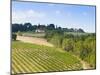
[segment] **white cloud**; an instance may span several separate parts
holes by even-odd
[[[27,13],[28,16],[30,17],[37,18],[41,18],[45,17],[46,14],[42,12],[37,12],[33,10],[29,10]]]
[[[47,15],[46,14],[42,12],[38,12],[31,9],[30,10],[24,11],[13,11],[12,14],[12,21],[13,23],[18,22],[18,23],[21,22],[31,21],[37,19],[43,18]]]

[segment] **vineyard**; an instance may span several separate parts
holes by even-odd
[[[59,49],[60,48],[50,47],[37,45],[33,44],[25,43],[18,41],[13,41],[12,44],[12,74],[28,73],[33,73],[46,72],[61,71],[77,70],[79,70],[83,69],[82,66],[82,65],[79,60],[67,52],[64,51]]]

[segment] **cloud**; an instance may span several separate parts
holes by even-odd
[[[21,22],[32,21],[32,20],[44,18],[46,15],[46,14],[42,12],[38,12],[31,9],[30,10],[24,11],[13,11],[12,14],[12,21],[15,22]]]
[[[27,13],[28,16],[30,17],[37,18],[41,18],[45,17],[46,14],[42,12],[37,12],[33,10],[29,10]]]

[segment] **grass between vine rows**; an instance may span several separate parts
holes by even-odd
[[[75,70],[80,70],[82,69],[82,65],[78,59],[74,57],[69,53],[54,47],[50,47],[37,45],[33,44],[25,43],[18,41],[13,41],[12,44],[12,74],[27,73],[31,73],[46,72],[62,71]]]

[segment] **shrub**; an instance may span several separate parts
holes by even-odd
[[[12,40],[16,40],[17,36],[17,35],[13,33],[12,36]]]
[[[80,53],[83,47],[83,41],[80,40],[80,41],[75,42],[74,47],[74,54],[78,56],[80,56]]]
[[[58,35],[60,34],[56,34],[53,36],[52,37],[50,40],[51,44],[52,43],[57,47],[61,48],[62,44],[62,38],[63,40],[62,36]]]
[[[66,51],[73,51],[74,45],[74,41],[71,39],[65,39],[67,38],[63,39],[62,46],[62,48]]]

